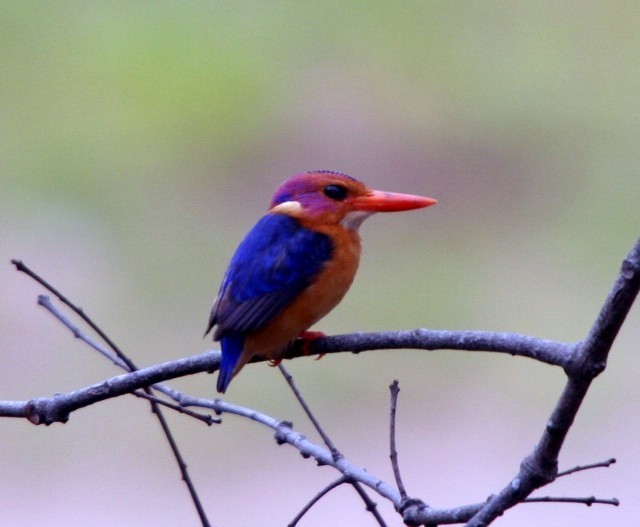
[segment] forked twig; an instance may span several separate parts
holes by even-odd
[[[90,337],[71,321],[51,300],[47,295],[38,295],[38,304],[46,309],[66,327],[72,332],[74,336],[85,343],[126,372],[130,372],[128,366],[104,346]],[[202,421],[209,425],[221,423],[221,419],[213,417],[209,414],[203,414],[191,411],[181,406],[170,403],[153,395],[135,390],[128,393],[147,400],[151,402],[155,402],[175,411],[189,416]],[[165,385],[156,382],[149,387],[166,395],[175,401],[178,401],[180,393]],[[133,370],[138,372],[141,370]]]
[[[323,429],[298,389],[293,378],[280,363],[278,367],[304,411],[322,438],[325,444],[331,453],[332,458],[335,463],[339,462],[343,459],[343,455],[338,450],[333,442]],[[385,527],[385,523],[377,508],[377,504],[371,500],[371,499],[358,481],[349,478],[349,482],[364,501],[366,508],[376,519],[381,527]]]
[[[30,269],[21,261],[13,259],[12,262],[18,271],[25,273],[53,294],[79,316],[88,326],[92,328],[116,355],[117,359],[112,356],[109,358],[121,367],[123,363],[130,372],[138,370],[137,366],[123,353],[115,343],[83,310],[68,299],[59,291]],[[189,473],[187,465],[180,451],[158,402],[153,398],[150,402],[152,412],[158,420],[180,470],[182,478],[186,485],[203,527],[210,527],[210,523]],[[144,386],[143,390],[148,396],[153,397],[152,389]],[[74,335],[78,335],[74,330]]]

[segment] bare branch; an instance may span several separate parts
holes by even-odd
[[[294,430],[291,423],[277,420],[254,410],[233,405],[220,400],[210,401],[190,397],[158,384],[165,380],[205,371],[212,372],[219,368],[220,353],[212,352],[128,373],[74,392],[26,401],[0,401],[0,416],[25,417],[37,424],[50,424],[57,421],[64,422],[72,411],[96,402],[154,385],[181,405],[208,408],[219,414],[230,413],[254,420],[274,430],[276,442],[290,444],[305,457],[313,457],[319,464],[332,466],[341,473],[345,481],[368,486],[390,501],[402,515],[404,522],[410,525],[459,523],[468,521],[469,526],[484,527],[509,508],[522,501],[568,501],[589,505],[597,503],[617,505],[617,499],[606,500],[595,498],[529,498],[530,493],[559,477],[587,469],[610,465],[614,460],[576,467],[558,474],[558,456],[571,426],[593,379],[605,368],[609,352],[620,328],[640,289],[640,240],[638,240],[623,263],[618,277],[586,339],[578,343],[562,343],[515,334],[474,331],[435,331],[424,329],[404,331],[343,335],[315,339],[304,350],[298,345],[293,346],[285,358],[294,358],[306,353],[323,354],[347,351],[358,352],[376,349],[448,349],[474,351],[491,351],[526,357],[563,368],[569,378],[534,450],[523,460],[519,472],[498,494],[490,496],[486,502],[441,510],[433,508],[417,500],[409,500],[398,474],[396,478],[399,491],[362,469],[351,465],[328,440],[329,450],[316,445]],[[111,345],[111,341],[84,314],[81,309],[72,307],[93,328]],[[127,367],[131,362],[117,350],[122,364],[110,357],[120,367]],[[395,400],[392,400],[394,426],[390,433],[395,444]],[[21,262],[13,261],[17,268],[33,276]],[[55,290],[51,289],[67,305],[74,306]],[[83,338],[72,324],[68,326],[78,338]],[[396,456],[394,472],[398,465]]]
[[[198,356],[173,361],[113,377],[104,381],[64,394],[57,394],[51,397],[36,398],[29,401],[6,401],[0,402],[0,416],[28,418],[33,424],[42,424],[49,425],[55,422],[66,422],[70,413],[76,410],[107,399],[127,394],[139,389],[167,380],[192,374],[207,371],[212,363],[219,360],[219,352],[209,352]]]
[[[298,389],[293,378],[283,366],[279,363],[278,367],[304,411],[323,440],[323,441],[331,453],[333,460],[336,461],[343,457],[333,442],[320,424],[303,397],[301,393]],[[385,526],[384,521],[377,510],[377,504],[371,500],[366,492],[357,481],[349,479],[350,483],[358,493],[365,503],[367,511],[371,512],[378,522],[381,527]]]
[[[408,496],[402,480],[398,462],[398,456],[396,446],[396,417],[397,401],[400,390],[398,381],[395,379],[389,387],[391,395],[390,412],[390,458],[395,480],[402,500],[406,501]]]
[[[605,368],[609,352],[618,333],[640,290],[640,239],[638,239],[623,262],[619,274],[602,307],[597,318],[574,360],[572,366],[584,364],[577,369],[588,369],[587,375],[594,376],[601,372]]]
[[[60,322],[72,332],[74,336],[87,344],[124,371],[130,371],[128,366],[118,357],[113,354],[104,346],[92,339],[71,321],[51,300],[47,295],[38,295],[38,304],[42,306],[55,316]],[[151,394],[133,390],[132,394],[140,398],[163,405],[173,410],[190,416],[203,421],[208,424],[219,423],[222,421],[209,415],[195,413],[167,402]],[[176,400],[177,393],[172,389],[166,386],[159,384],[152,384],[151,388],[161,392]]]
[[[481,331],[462,331],[430,330],[422,328],[413,330],[363,333],[359,332],[349,334],[320,337],[309,342],[306,350],[302,349],[302,342],[291,347],[285,358],[293,358],[305,355],[327,354],[348,351],[358,353],[363,351],[401,349],[480,351],[505,353],[510,355],[531,358],[541,362],[565,368],[571,360],[576,344],[564,343],[517,334]]]
[[[304,436],[293,429],[291,423],[281,421],[256,411],[220,400],[212,400],[194,398],[175,391],[176,398],[182,406],[194,406],[212,409],[216,414],[229,413],[250,419],[274,430],[276,439],[280,444],[287,443],[297,449],[304,458],[313,457],[319,464],[333,466],[351,481],[358,481],[368,486],[390,501],[403,515],[404,521],[408,524],[452,524],[466,521],[483,507],[484,503],[461,506],[450,509],[435,509],[415,500],[404,503],[399,493],[389,485],[365,470],[354,466],[342,456],[335,461],[331,452],[311,442]],[[147,380],[164,376],[163,368],[172,367],[178,362],[183,367],[188,369],[194,357],[142,370],[114,378],[106,382],[112,384],[115,390],[123,388],[119,383],[139,377]],[[60,401],[63,409],[67,400],[73,398],[79,391],[51,398],[46,404],[56,405]],[[207,356],[217,352],[201,355],[199,368],[204,368],[211,359]],[[94,388],[101,385],[96,385],[86,390]]]
[[[569,377],[562,393],[533,452],[525,458],[516,477],[497,495],[491,497],[483,508],[468,523],[468,527],[484,527],[490,523],[507,509],[524,500],[534,490],[553,481],[557,476],[558,455],[570,428],[593,379],[605,368],[608,354],[619,329],[632,305],[640,289],[640,238],[635,244],[622,264],[620,272],[587,338],[577,349],[575,355],[564,368]]]
[[[83,321],[93,329],[114,353],[116,357],[109,353],[100,352],[111,360],[117,365],[130,371],[134,371],[138,369],[132,360],[128,358],[101,328],[85,313],[83,309],[77,306],[46,281],[26,266],[22,261],[12,260],[17,270],[25,273],[58,297],[58,299],[80,316]],[[169,444],[180,471],[182,478],[186,485],[199,518],[203,527],[209,527],[210,523],[202,505],[192,480],[189,474],[187,465],[183,458],[160,406],[154,399],[149,399],[152,413],[156,415],[164,435]],[[152,390],[148,385],[141,388],[148,396],[153,397]],[[38,300],[51,305],[47,297],[42,297]],[[67,420],[67,415],[63,411],[60,415],[63,421]],[[85,342],[97,349],[93,342],[86,338]],[[79,337],[78,331],[72,329],[71,325],[66,326],[73,330],[74,336]],[[33,423],[34,413],[29,418]]]

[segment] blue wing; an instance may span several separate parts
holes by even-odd
[[[305,228],[294,218],[281,214],[266,214],[252,229],[238,247],[229,265],[219,292],[212,309],[207,333],[217,324],[214,339],[218,340],[225,335],[244,333],[260,328],[282,311],[296,296],[312,282],[314,277],[331,257],[333,252],[333,242],[328,235]]]

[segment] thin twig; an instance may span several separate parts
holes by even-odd
[[[55,317],[66,327],[71,331],[74,337],[80,340],[98,352],[118,367],[126,371],[132,371],[130,367],[125,362],[106,347],[91,338],[76,325],[53,303],[48,295],[38,295],[38,304],[43,307]]]
[[[203,527],[210,527],[210,523],[202,505],[197,491],[188,471],[188,467],[180,451],[164,415],[161,410],[159,405],[155,402],[151,401],[152,412],[156,415],[161,425],[162,429],[169,444],[175,459],[178,464],[181,475],[184,482],[187,487]]]
[[[288,525],[288,527],[295,527],[298,523],[309,510],[321,499],[332,490],[349,481],[349,480],[346,476],[342,476],[331,483],[324,488],[313,497],[301,510],[293,519]]]
[[[557,476],[558,477],[566,476],[580,471],[590,470],[596,468],[607,468],[616,462],[616,458],[610,458],[608,460],[591,464],[577,466],[558,473]]]
[[[119,360],[132,372],[138,369],[132,360],[127,357],[111,339],[83,310],[68,299],[59,291],[25,265],[21,260],[11,260],[17,270],[26,274],[39,283],[53,294],[73,311],[90,327],[94,330],[116,355]],[[159,405],[154,399],[150,401],[152,413],[156,415],[162,430],[169,444],[174,457],[177,463],[183,480],[188,489],[193,503],[203,527],[210,527],[210,523],[189,473],[187,465],[179,449],[172,432]],[[148,396],[153,396],[152,389],[147,386],[142,388]],[[113,361],[117,363],[112,356]]]
[[[602,504],[606,505],[619,506],[620,502],[617,498],[607,499],[602,499],[594,497],[595,496],[581,498],[577,497],[557,497],[547,496],[545,497],[531,497],[522,501],[525,503],[572,503],[583,504],[587,506],[591,506],[594,504]]]
[[[338,450],[333,442],[324,430],[306,402],[301,393],[298,389],[293,378],[282,364],[277,365],[298,401],[316,429],[322,438],[325,444],[331,453],[332,458],[334,462],[338,462],[344,457]],[[367,510],[375,517],[381,527],[385,527],[385,523],[377,509],[377,504],[373,502],[366,492],[358,482],[354,480],[349,481],[364,502]]]
[[[335,461],[339,460],[342,456],[331,439],[326,433],[306,402],[301,393],[298,389],[292,377],[281,363],[278,367],[295,396],[325,444],[330,451]]]
[[[68,306],[73,311],[90,327],[97,333],[100,337],[118,356],[129,368],[130,371],[138,369],[135,365],[103,331],[94,323],[90,317],[86,315],[83,309],[72,302],[64,295],[27,266],[21,260],[14,259],[10,260],[17,270],[26,274],[41,285],[55,296],[64,304]]]
[[[386,523],[379,512],[377,507],[377,503],[372,500],[364,489],[360,483],[353,481],[351,483],[353,487],[358,493],[365,504],[365,510],[371,513],[374,517],[378,523],[379,527],[387,527]]]
[[[400,390],[398,381],[395,379],[389,387],[391,396],[390,409],[390,458],[395,480],[402,499],[404,501],[408,499],[408,495],[404,486],[401,475],[398,462],[398,456],[396,446],[396,417],[397,401]]]
[[[160,405],[187,416],[203,422],[208,425],[217,424],[221,423],[221,419],[216,418],[209,414],[204,414],[190,410],[178,404],[171,403],[155,396],[150,396],[142,391],[135,391],[131,394],[139,398],[154,402],[159,405]]]

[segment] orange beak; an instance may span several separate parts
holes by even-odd
[[[436,204],[438,201],[432,198],[413,195],[373,190],[362,196],[359,196],[349,201],[355,210],[359,211],[378,212],[389,212],[410,210],[427,207]]]

